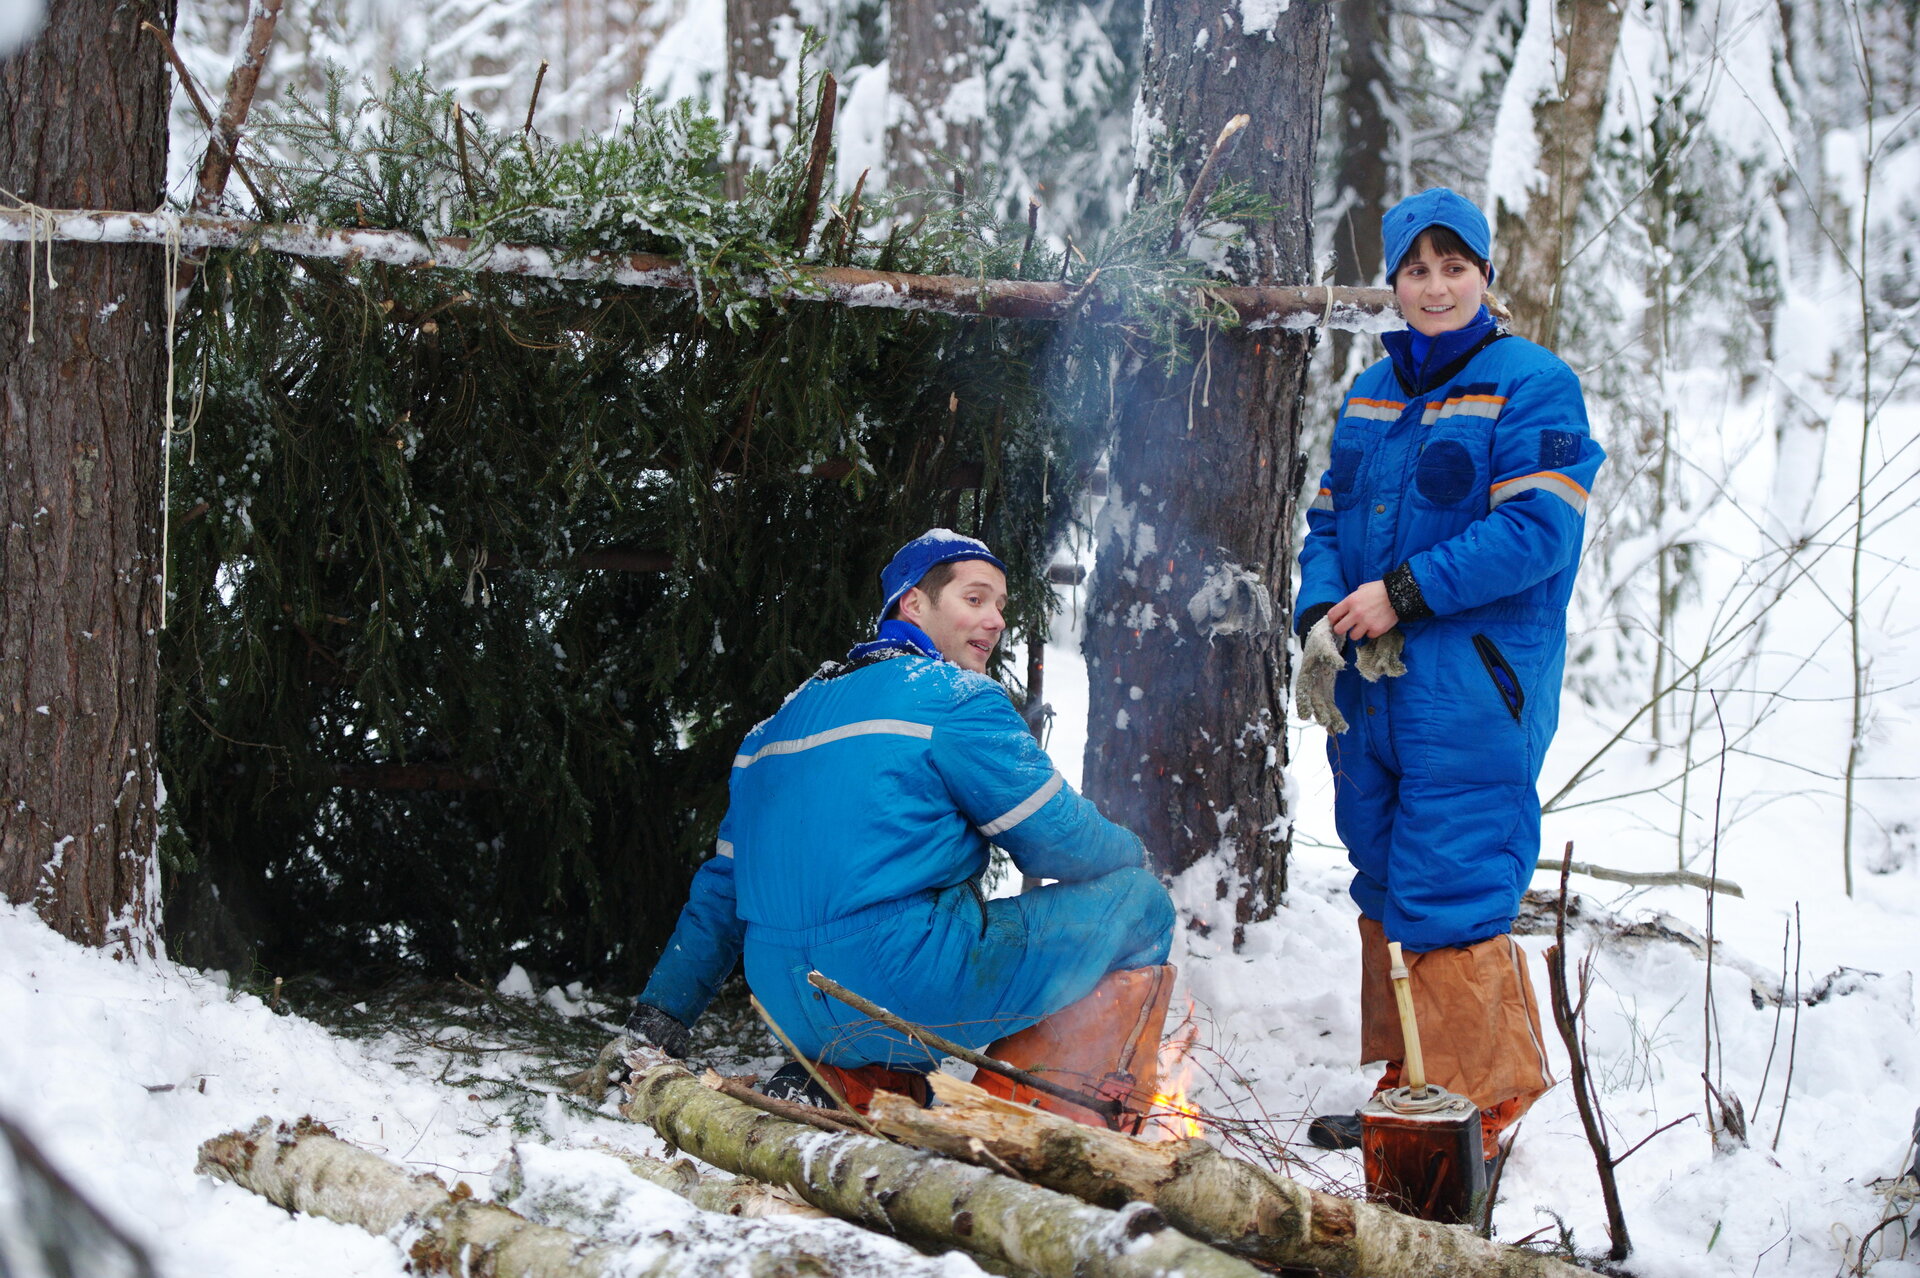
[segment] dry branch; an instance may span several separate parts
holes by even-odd
[[[652,1125],[671,1144],[714,1166],[788,1189],[823,1210],[920,1245],[958,1248],[1045,1278],[1161,1278],[1179,1271],[1189,1278],[1254,1278],[1254,1267],[1179,1234],[1157,1211],[1140,1203],[1114,1212],[974,1166],[856,1134],[838,1135],[801,1127],[757,1110],[703,1085],[675,1061],[636,1051],[628,1116]]]
[[[885,1133],[956,1158],[1007,1168],[1035,1182],[1099,1205],[1150,1202],[1183,1232],[1271,1265],[1308,1267],[1332,1274],[1395,1278],[1470,1274],[1487,1278],[1584,1278],[1585,1271],[1540,1254],[1483,1240],[1466,1228],[1417,1220],[1380,1206],[1326,1194],[1222,1154],[1200,1140],[1149,1143],[999,1100],[961,1081],[934,1074],[929,1078],[942,1104],[925,1110],[883,1094],[877,1097],[869,1113]]]
[[[1592,878],[1638,886],[1688,886],[1744,899],[1743,889],[1735,882],[1689,871],[1639,872],[1617,870],[1590,863],[1550,857],[1537,861],[1536,872],[1561,872],[1565,870]]]
[[[247,118],[282,7],[282,0],[260,0],[250,7],[247,44],[231,72],[218,122],[214,125],[200,166],[193,211],[206,214],[216,207],[226,187],[229,172],[237,160],[239,133]]]
[[[482,245],[461,236],[426,240],[404,231],[261,223],[207,216],[94,210],[47,210],[50,222],[24,210],[0,210],[0,241],[50,240],[84,243],[165,243],[176,231],[182,247],[192,249],[252,246],[297,257],[582,281],[638,287],[692,290],[694,275],[675,259],[651,254],[576,254],[534,245]],[[794,267],[760,278],[754,291],[762,296],[973,316],[1039,320],[1083,319],[1108,323],[1123,318],[1118,306],[1083,285],[916,274],[830,266]],[[1379,288],[1250,286],[1209,286],[1207,294],[1234,308],[1247,328],[1305,330],[1321,326],[1370,333],[1401,326],[1391,291]]]

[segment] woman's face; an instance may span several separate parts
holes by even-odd
[[[1478,313],[1488,282],[1481,268],[1468,257],[1436,252],[1428,236],[1421,236],[1394,278],[1394,289],[1402,312],[1410,327],[1429,338],[1464,327]]]

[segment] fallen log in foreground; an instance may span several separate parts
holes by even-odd
[[[1419,1220],[1376,1205],[1326,1194],[1224,1154],[1199,1140],[1155,1144],[1080,1124],[991,1096],[974,1085],[938,1074],[931,1077],[941,1105],[929,1110],[883,1093],[875,1099],[869,1116],[885,1134],[957,1158],[997,1167],[1097,1205],[1149,1202],[1185,1233],[1272,1265],[1307,1267],[1334,1274],[1386,1278],[1473,1275],[1489,1278],[1590,1278],[1588,1272],[1550,1257],[1482,1239],[1467,1229]]]
[[[650,1125],[674,1146],[726,1171],[784,1187],[823,1210],[914,1243],[960,1249],[1001,1265],[1050,1278],[1255,1278],[1255,1267],[1178,1233],[1154,1208],[1137,1202],[1115,1212],[972,1165],[858,1134],[836,1134],[800,1126],[710,1089],[678,1064],[655,1053],[635,1052],[629,1059],[633,1067],[627,1116]]]
[[[410,1266],[415,1273],[484,1274],[505,1278],[581,1278],[601,1274],[695,1277],[705,1265],[678,1263],[671,1253],[661,1255],[655,1265],[643,1269],[630,1265],[630,1248],[601,1244],[566,1231],[535,1224],[508,1209],[474,1199],[464,1184],[452,1191],[432,1175],[414,1175],[376,1155],[334,1137],[327,1127],[309,1118],[277,1128],[264,1116],[248,1131],[220,1135],[201,1144],[196,1169],[259,1194],[287,1210],[309,1213],[409,1243]]]
[[[723,1180],[700,1175],[690,1159],[680,1158],[670,1163],[623,1150],[608,1148],[604,1150],[636,1175],[689,1201],[695,1206],[714,1213],[752,1219],[784,1217],[829,1218],[830,1214],[803,1202],[785,1191],[745,1178]]]
[[[594,1236],[616,1211],[603,1200],[545,1201],[539,1214],[583,1228],[579,1231],[536,1222],[504,1206],[476,1200],[463,1183],[450,1192],[436,1177],[413,1173],[333,1136],[323,1125],[306,1118],[290,1127],[262,1118],[247,1132],[231,1132],[202,1143],[196,1170],[233,1182],[289,1210],[312,1214],[388,1237],[407,1250],[411,1273],[499,1278],[706,1278],[735,1274],[808,1274],[821,1276],[886,1272],[893,1278],[937,1278],[942,1267],[897,1245],[861,1235],[838,1222],[799,1220],[800,1230],[763,1220],[727,1219],[687,1207],[688,1217],[625,1233],[615,1240]],[[875,1246],[903,1254],[872,1254]]]

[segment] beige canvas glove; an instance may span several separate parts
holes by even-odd
[[[1342,642],[1333,635],[1329,620],[1323,617],[1311,627],[1306,639],[1296,682],[1296,711],[1302,718],[1320,724],[1331,733],[1342,734],[1348,730],[1348,724],[1335,705],[1334,686],[1336,677],[1346,664]]]
[[[1375,637],[1360,646],[1355,658],[1355,665],[1361,676],[1369,682],[1377,682],[1384,677],[1397,677],[1406,674],[1407,668],[1402,658],[1405,642],[1404,633],[1396,627],[1383,634]]]

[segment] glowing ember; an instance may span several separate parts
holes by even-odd
[[[1158,1054],[1157,1073],[1160,1088],[1152,1097],[1149,1117],[1142,1134],[1148,1140],[1174,1140],[1202,1136],[1201,1112],[1189,1101],[1188,1090],[1195,1072],[1191,1052],[1200,1031],[1193,1015],[1193,1001],[1190,997],[1186,1016],[1170,1037],[1163,1041]]]

